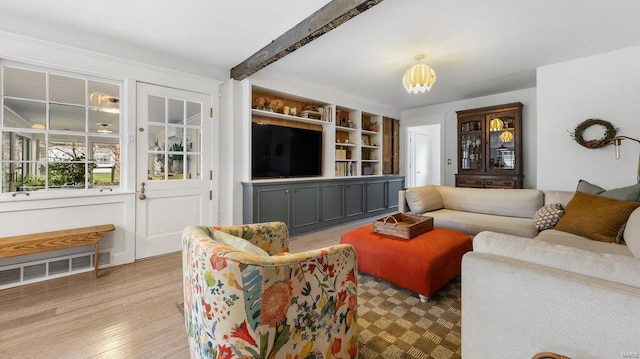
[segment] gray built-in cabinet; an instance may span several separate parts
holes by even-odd
[[[404,176],[373,176],[369,177],[333,178],[255,182],[243,183],[243,223],[250,223],[280,221],[287,223],[291,236],[317,230],[344,223],[369,217],[373,219],[384,214],[397,211],[398,203],[398,191],[404,187]]]

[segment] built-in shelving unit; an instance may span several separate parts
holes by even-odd
[[[308,128],[323,131],[323,178],[383,175],[382,162],[383,155],[382,148],[383,144],[382,125],[383,116],[364,112],[360,110],[345,107],[338,105],[319,102],[261,88],[253,87],[251,102],[252,106],[251,113],[252,121],[283,126]]]

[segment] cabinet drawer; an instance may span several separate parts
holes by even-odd
[[[485,181],[481,178],[467,177],[463,177],[465,178],[457,178],[456,181],[456,186],[459,187],[470,187],[483,188],[485,185]]]
[[[514,180],[512,179],[488,179],[484,181],[486,189],[487,188],[515,188],[516,184]]]

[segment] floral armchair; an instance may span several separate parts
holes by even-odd
[[[358,356],[356,252],[350,245],[340,245],[294,254],[288,254],[288,229],[282,221],[256,224],[222,227],[191,226],[183,231],[183,267],[184,313],[192,358],[264,358],[305,359],[354,358]],[[264,250],[266,255],[252,254]]]

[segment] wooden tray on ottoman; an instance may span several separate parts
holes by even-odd
[[[421,234],[433,229],[433,218],[431,217],[413,216],[402,213],[398,213],[375,220],[373,224],[374,232],[407,239],[411,239]]]

